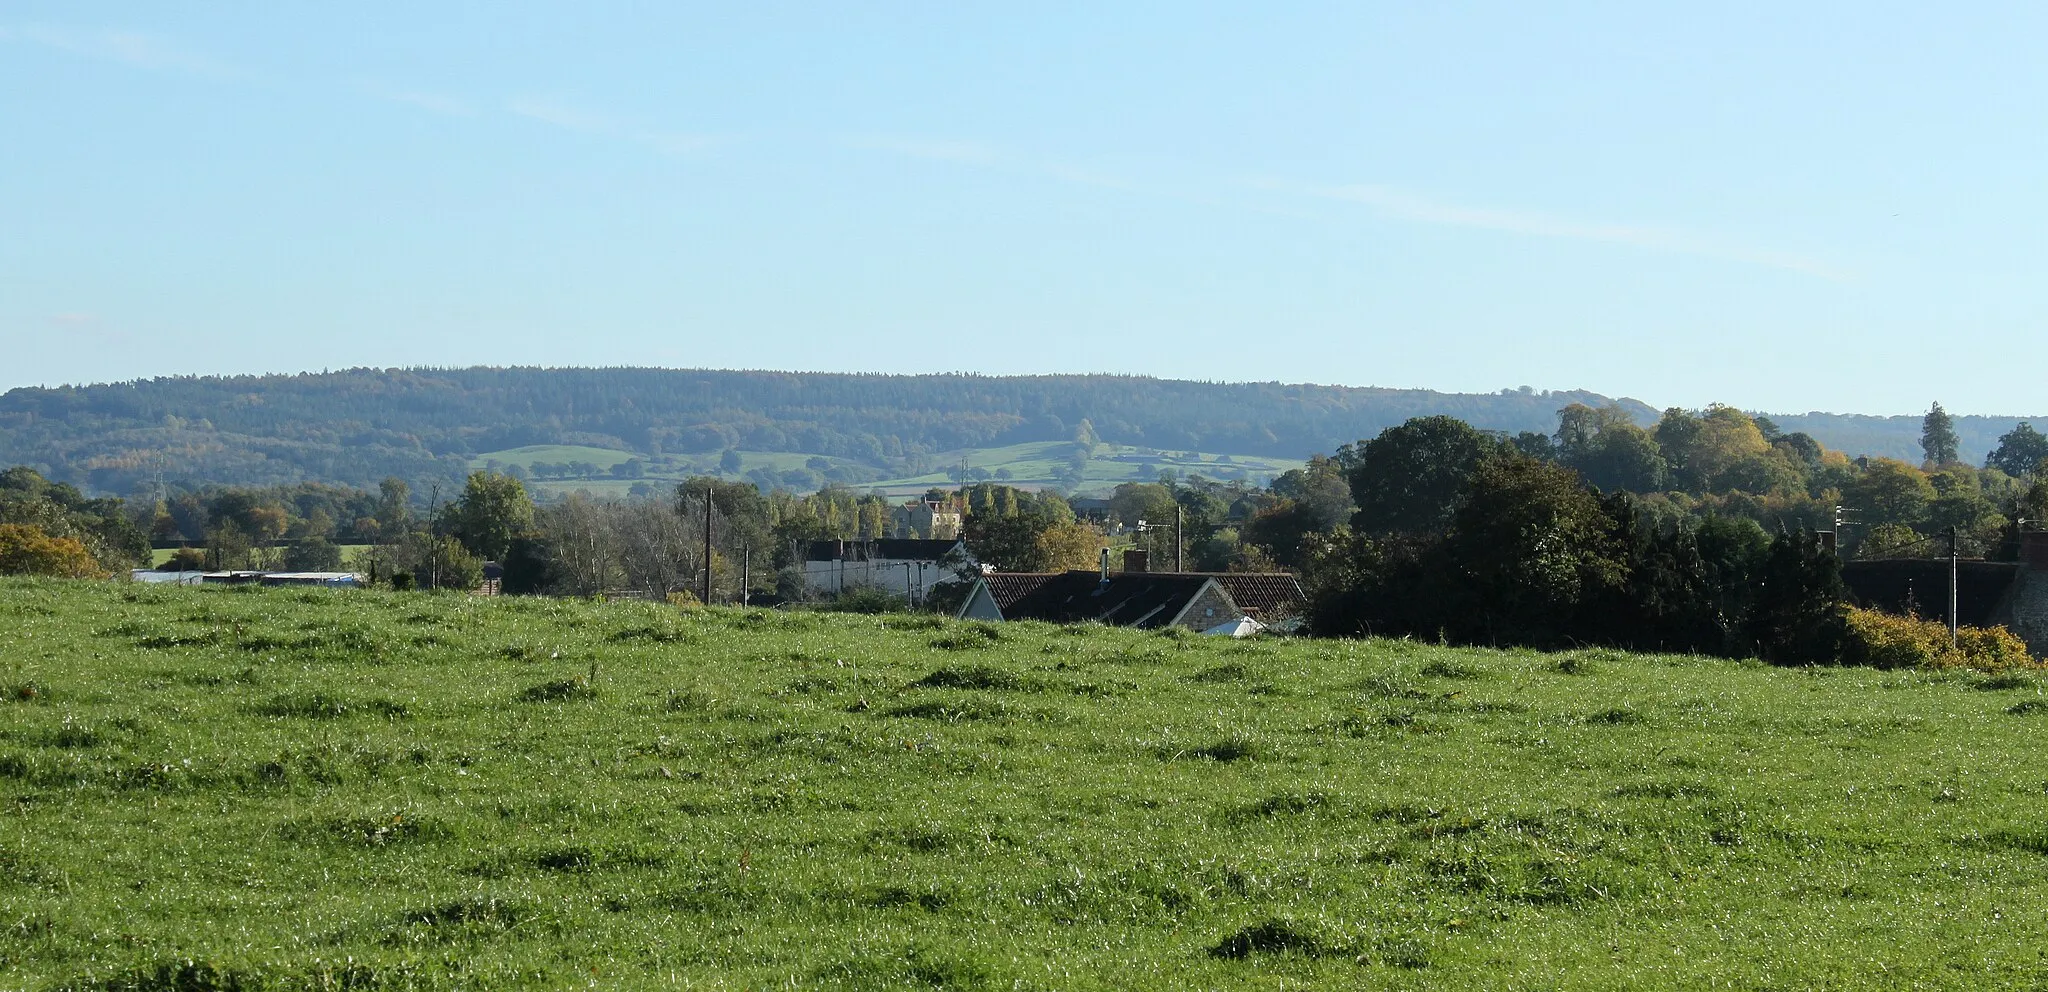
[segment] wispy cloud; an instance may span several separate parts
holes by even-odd
[[[52,315],[50,319],[55,324],[61,327],[80,327],[95,324],[99,320],[96,314],[82,312],[65,312]]]
[[[474,116],[477,111],[468,103],[458,98],[438,93],[394,87],[375,82],[360,82],[356,87],[363,93],[382,100],[405,105],[446,116]]]
[[[1599,242],[1762,265],[1837,280],[1851,278],[1846,272],[1815,259],[1668,228],[1586,221],[1537,211],[1472,206],[1436,200],[1413,192],[1380,185],[1321,186],[1263,180],[1254,184],[1262,188],[1360,204],[1388,217],[1421,223],[1482,229],[1529,236]]]
[[[728,143],[729,139],[722,136],[660,129],[638,120],[597,111],[546,98],[523,98],[511,101],[506,108],[513,114],[558,128],[578,133],[638,143],[671,155],[689,155]]]
[[[163,38],[130,31],[96,29],[86,30],[38,25],[0,27],[0,40],[20,40],[76,55],[120,63],[142,68],[222,78],[247,76],[246,72],[205,55],[189,50]]]

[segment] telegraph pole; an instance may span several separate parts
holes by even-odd
[[[1948,619],[1951,647],[1956,648],[1958,640],[1958,600],[1959,544],[1957,527],[1953,526],[1948,527],[1950,548]]]
[[[440,482],[434,482],[431,489],[429,527],[430,541],[430,589],[438,589],[439,543],[439,522],[438,505],[440,489]]]
[[[1183,509],[1176,499],[1176,512],[1174,529],[1175,547],[1175,573],[1183,572],[1182,549],[1182,531]]]
[[[703,544],[704,572],[702,604],[707,607],[712,603],[712,578],[713,574],[712,545],[712,510],[711,487],[707,482],[704,494],[704,527]]]

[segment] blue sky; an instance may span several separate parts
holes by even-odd
[[[1810,411],[2039,414],[2048,312],[2047,5],[1807,4],[1013,4],[341,4],[13,3],[0,8],[0,387],[186,374],[407,365],[637,365],[1004,373],[1087,371],[1448,389],[1586,388],[1667,405]]]

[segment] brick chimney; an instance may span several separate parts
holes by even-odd
[[[1127,549],[1123,555],[1123,572],[1145,573],[1149,571],[1149,554],[1146,550],[1134,549]]]

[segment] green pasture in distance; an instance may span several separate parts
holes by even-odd
[[[634,452],[579,445],[530,445],[477,455],[470,459],[470,469],[483,470],[491,460],[505,466],[516,465],[529,470],[535,462],[556,463],[584,462],[595,465],[601,470],[608,470],[614,465],[642,456]]]
[[[2048,708],[2040,676],[1782,668],[1690,657],[1449,649],[1401,641],[1244,640],[1038,625],[445,595],[0,580],[0,973],[9,987],[101,989],[414,988],[1274,989],[2033,988],[2048,982],[2047,770],[2038,759]]]

